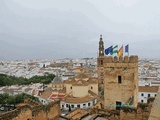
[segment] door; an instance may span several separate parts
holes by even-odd
[[[116,101],[116,110],[120,110],[121,106],[121,102]]]

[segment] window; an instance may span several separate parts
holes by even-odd
[[[117,101],[116,102],[116,110],[120,110],[122,103]]]
[[[71,105],[72,108],[74,108],[74,105]]]
[[[83,104],[84,108],[86,105],[87,104]]]
[[[143,100],[140,101],[143,103]]]
[[[101,60],[101,65],[103,65],[103,60]]]
[[[118,76],[118,83],[122,83],[122,77],[120,76]]]
[[[80,108],[80,105],[78,105],[76,106]]]
[[[66,105],[67,109],[69,106],[67,103]]]
[[[64,105],[62,105],[62,108],[64,108]]]
[[[155,96],[156,98],[156,93]]]
[[[142,96],[144,96],[143,92],[141,95]]]
[[[88,106],[90,106],[90,103],[88,103]]]
[[[150,94],[148,94],[148,99],[150,96]]]
[[[93,89],[93,87],[90,88]]]

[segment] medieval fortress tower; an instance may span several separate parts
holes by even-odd
[[[98,75],[99,84],[99,88],[102,90],[104,90],[104,105],[106,109],[115,109],[119,110],[120,108],[120,106],[127,105],[125,106],[137,107],[138,99],[138,56],[127,56],[121,57],[113,56],[115,57],[109,56],[105,56],[104,53],[104,43],[101,35],[99,43],[99,55],[97,59]]]

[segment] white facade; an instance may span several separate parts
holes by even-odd
[[[147,99],[150,97],[156,97],[157,92],[138,92],[138,102],[145,103],[147,103]]]
[[[69,109],[69,104],[71,108],[71,109],[75,109],[79,107],[80,108],[89,108],[96,104],[97,103],[97,99],[94,100],[82,103],[69,103],[61,102],[60,105],[61,109]]]
[[[38,97],[39,101],[44,105],[49,103],[48,102],[46,99],[36,96],[33,97]]]

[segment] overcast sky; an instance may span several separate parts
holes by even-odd
[[[36,59],[47,58],[51,59],[64,58],[72,58],[93,57],[97,57],[99,37],[101,33],[103,36],[104,44],[106,48],[112,45],[120,45],[118,46],[129,44],[130,48],[130,55],[137,55],[141,58],[156,58],[160,59],[160,0],[0,0],[0,60],[9,59],[7,60],[18,59]]]

